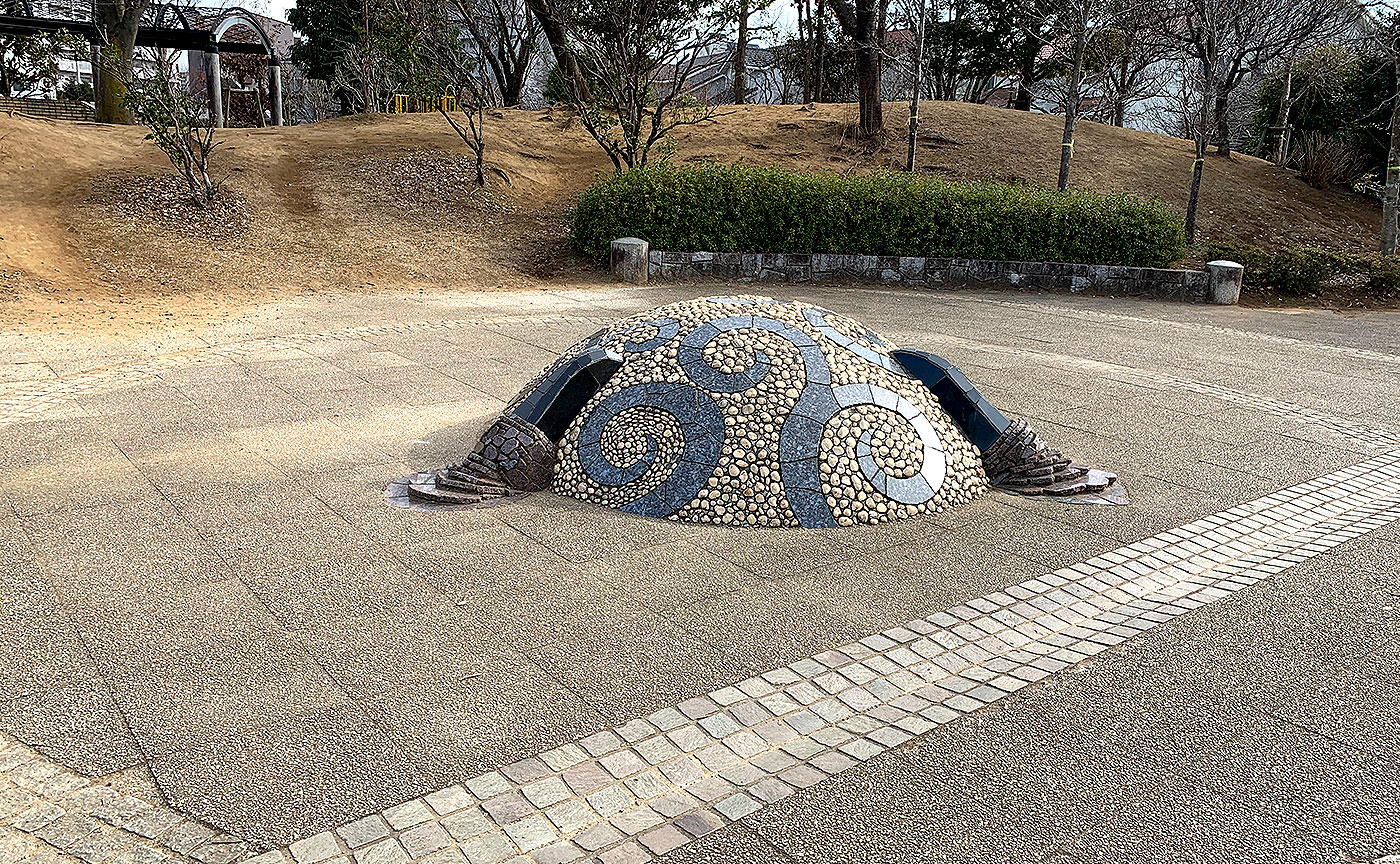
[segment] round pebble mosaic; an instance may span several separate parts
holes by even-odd
[[[553,488],[557,493],[648,516],[691,522],[743,525],[821,527],[882,522],[955,507],[971,501],[988,487],[980,457],[928,390],[889,356],[890,345],[859,323],[812,305],[754,296],[712,297],[667,305],[633,317],[588,341],[621,354],[623,365],[589,401],[564,433]]]

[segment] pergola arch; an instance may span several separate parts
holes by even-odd
[[[256,36],[262,50],[258,52],[251,43],[239,43],[238,51],[250,53],[262,53],[267,57],[270,111],[273,125],[283,126],[282,105],[282,84],[280,62],[271,38],[254,13],[242,7],[227,7],[204,22],[204,27],[210,35],[210,47],[205,51],[208,94],[211,121],[217,128],[225,125],[222,90],[221,49],[230,49],[234,45],[222,41],[224,36],[235,27],[244,26]]]
[[[275,52],[272,42],[265,29],[257,19],[255,15],[242,7],[230,7],[224,10],[223,14],[218,21],[210,30],[214,43],[218,44],[229,30],[240,24],[252,30],[258,37],[269,57],[275,56]]]
[[[202,52],[205,59],[211,123],[221,128],[224,124],[222,97],[220,51],[265,55],[268,61],[269,95],[273,125],[283,125],[281,61],[271,37],[255,13],[238,5],[222,9],[210,9],[157,0],[145,10],[136,34],[136,46]],[[95,6],[91,6],[84,17],[52,18],[35,15],[31,4],[25,3],[16,15],[0,9],[0,34],[24,35],[65,31],[82,35],[92,45],[94,74],[98,69],[97,53],[106,38],[95,18]],[[222,42],[223,37],[236,26],[244,26],[256,36],[257,42]]]

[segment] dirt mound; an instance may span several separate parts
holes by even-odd
[[[0,299],[0,321],[74,323],[76,306],[100,320],[156,321],[174,307],[217,314],[290,293],[471,286],[483,290],[538,285],[538,279],[594,280],[598,274],[566,249],[564,214],[576,194],[611,166],[567,112],[505,110],[487,115],[488,161],[502,173],[485,192],[472,186],[468,151],[438,115],[354,117],[301,127],[228,131],[214,163],[231,194],[229,213],[193,213],[179,201],[178,187],[155,177],[167,171],[163,158],[138,129],[0,116],[0,271],[7,273]],[[1239,157],[1207,164],[1202,205],[1203,240],[1263,245],[1308,244],[1355,252],[1373,247],[1379,219],[1375,205],[1349,192],[1316,190],[1262,160]],[[676,160],[732,160],[843,172],[902,163],[902,141],[874,147],[850,135],[855,105],[749,106],[729,110],[713,123],[678,132]],[[924,113],[919,170],[943,176],[1052,184],[1058,164],[1060,124],[1057,118],[957,103],[930,103]],[[1073,177],[1076,185],[1159,196],[1171,206],[1184,208],[1193,153],[1189,142],[1085,122],[1079,133]],[[889,128],[903,128],[905,108],[889,105]]]

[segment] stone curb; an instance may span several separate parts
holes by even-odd
[[[1218,276],[1210,270],[1167,269],[1051,262],[1029,262],[947,258],[828,254],[676,252],[650,249],[648,275],[653,278],[677,280],[701,275],[759,281],[808,282],[854,279],[927,287],[985,286],[1064,293],[1143,297],[1161,300],[1234,303],[1238,298],[1238,284],[1233,293],[1217,288]],[[1239,267],[1228,262],[1212,262],[1230,276]]]

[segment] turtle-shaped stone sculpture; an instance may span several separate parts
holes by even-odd
[[[857,322],[810,304],[753,296],[716,296],[662,306],[601,330],[569,349],[513,399],[463,463],[401,479],[387,494],[400,503],[479,505],[542,488],[645,516],[724,524],[818,527],[887,521],[960,506],[992,487],[1027,495],[1083,496],[1102,492],[1115,483],[1115,475],[1076,464],[1041,441],[1022,420],[1008,421],[953,365],[930,353],[897,349]]]

